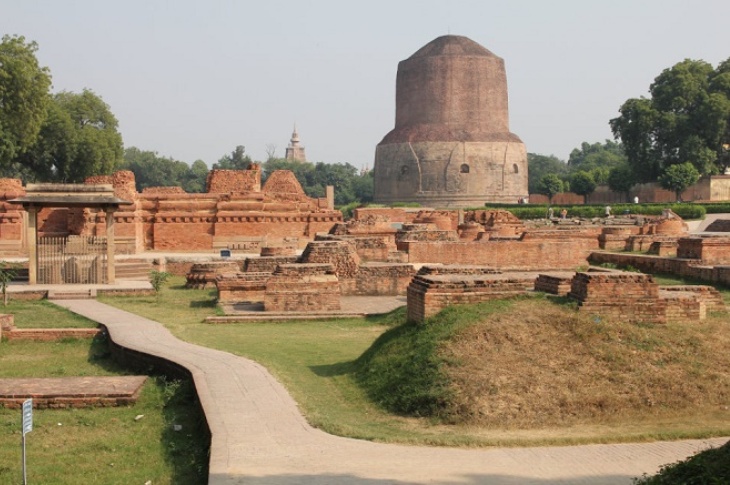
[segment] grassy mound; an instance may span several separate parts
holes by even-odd
[[[723,484],[730,483],[730,442],[718,448],[712,449],[701,452],[683,461],[663,467],[661,471],[653,476],[646,476],[634,481],[635,485],[673,485],[696,484]]]
[[[535,297],[448,308],[422,325],[404,324],[383,334],[358,361],[357,379],[372,399],[390,411],[406,415],[431,416],[450,423],[464,423],[482,426],[526,428],[584,423],[609,423],[615,419],[679,416],[690,413],[726,413],[730,400],[730,325],[725,314],[714,316],[702,323],[659,325],[638,325],[607,321],[580,313],[556,299]]]

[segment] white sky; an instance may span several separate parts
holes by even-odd
[[[715,66],[730,56],[730,0],[475,0],[367,1],[183,0],[0,0],[0,34],[19,34],[39,43],[38,59],[53,72],[53,91],[91,89],[104,99],[118,119],[125,146],[135,146],[190,163],[200,158],[210,165],[241,144],[254,159],[265,160],[267,145],[276,145],[276,156],[283,156],[295,122],[310,161],[339,162],[372,167],[376,144],[394,127],[396,65],[436,37],[450,33],[469,37],[505,60],[509,90],[511,131],[521,137],[530,152],[567,158],[571,150],[584,142],[599,142],[612,137],[608,123],[625,99],[647,95],[650,83],[661,71],[686,58],[703,59]]]

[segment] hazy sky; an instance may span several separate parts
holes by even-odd
[[[276,145],[276,156],[283,156],[295,122],[310,161],[343,162],[372,167],[376,144],[394,127],[396,65],[436,37],[450,33],[471,38],[505,60],[509,90],[511,131],[521,137],[530,153],[553,154],[563,159],[582,142],[599,142],[612,137],[608,123],[625,99],[647,95],[650,83],[663,70],[686,58],[702,59],[714,65],[730,57],[730,0],[510,0],[333,1],[55,0],[0,0],[0,34],[20,34],[39,43],[38,59],[53,72],[53,91],[91,89],[104,99],[118,119],[125,146],[135,146],[190,163],[200,158],[210,165],[241,144],[254,159],[265,160],[268,146]]]

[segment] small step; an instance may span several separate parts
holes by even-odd
[[[78,289],[65,289],[61,290],[48,290],[47,300],[67,300],[90,299],[95,299],[97,295],[96,289],[88,289],[84,290]]]

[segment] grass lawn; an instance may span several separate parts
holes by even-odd
[[[10,299],[8,306],[0,306],[0,313],[13,314],[16,328],[93,328],[97,327],[97,323],[86,318],[75,314],[46,300],[31,301],[17,300]]]
[[[34,410],[34,429],[26,436],[28,483],[59,484],[101,483],[106,484],[143,484],[149,480],[154,484],[198,484],[204,482],[207,472],[207,438],[195,402],[195,395],[191,385],[184,381],[166,381],[161,378],[149,378],[136,405],[125,407],[93,408],[52,410],[46,409]],[[0,347],[0,378],[33,377],[95,376],[126,374],[126,370],[113,363],[103,337],[92,340],[68,339],[58,342],[1,342]],[[0,483],[22,483],[21,445],[21,410],[0,408]],[[182,424],[182,431],[173,431],[172,424]]]
[[[387,412],[370,401],[354,377],[355,362],[379,336],[403,320],[403,310],[387,316],[365,319],[214,325],[201,323],[206,316],[215,314],[214,290],[183,290],[183,278],[174,278],[169,287],[162,290],[158,304],[153,297],[105,297],[103,301],[165,324],[175,335],[184,340],[251,358],[264,365],[286,386],[312,424],[334,434],[388,442],[465,446],[567,444],[664,439],[707,436],[729,431],[726,411],[705,413],[701,416],[681,416],[586,422],[574,425],[531,429],[516,429],[443,424],[433,419],[398,416]]]

